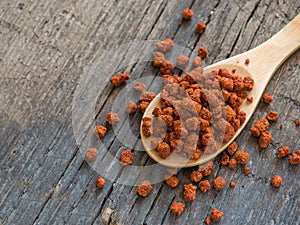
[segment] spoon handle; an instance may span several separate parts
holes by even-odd
[[[281,30],[275,35],[264,43],[253,49],[240,55],[244,58],[246,57],[250,59],[250,65],[246,66],[248,71],[253,75],[256,81],[256,84],[258,84],[262,87],[265,87],[271,78],[274,73],[287,58],[297,50],[300,46],[300,14],[299,14]]]

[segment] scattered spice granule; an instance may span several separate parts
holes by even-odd
[[[189,57],[188,57],[184,55],[180,54],[177,59],[177,64],[179,67],[186,68],[189,62]]]
[[[198,50],[198,56],[202,59],[204,59],[208,54],[209,53],[207,49],[203,47],[199,47]]]
[[[220,163],[221,165],[226,166],[228,165],[230,160],[229,156],[225,153],[223,153],[221,158]]]
[[[95,134],[100,138],[103,138],[105,135],[107,131],[107,128],[104,126],[96,126],[95,130]]]
[[[162,64],[160,68],[160,72],[163,74],[169,74],[173,71],[175,67],[173,63],[171,61],[167,60],[165,60]]]
[[[120,163],[124,165],[130,165],[134,162],[133,161],[134,156],[133,153],[128,149],[123,151],[122,152],[120,156]]]
[[[233,142],[227,147],[227,151],[231,156],[234,155],[237,150],[238,146],[238,145],[235,141]]]
[[[271,95],[267,93],[266,93],[262,95],[262,99],[264,103],[269,104],[273,101],[273,99]]]
[[[127,106],[126,111],[127,112],[131,115],[135,114],[136,110],[137,110],[137,106],[134,102],[130,101],[129,101]]]
[[[245,91],[251,91],[253,89],[254,85],[254,81],[251,77],[247,76],[243,78],[244,88]]]
[[[152,129],[152,118],[148,117],[143,117],[142,122],[142,133],[147,137],[151,136],[152,132],[153,132]]]
[[[104,178],[100,176],[98,176],[96,183],[96,187],[99,188],[103,188],[105,186],[106,182]]]
[[[147,101],[141,101],[139,105],[138,106],[138,107],[142,114],[143,113],[144,113],[149,105],[151,103]]]
[[[250,63],[250,59],[248,58],[245,60],[245,64],[248,65]]]
[[[234,157],[235,157],[237,164],[247,164],[247,163],[249,160],[249,154],[247,152],[240,150],[238,150],[235,155]]]
[[[247,176],[249,176],[251,171],[249,167],[245,167],[243,170],[244,174]]]
[[[165,60],[165,57],[163,53],[156,51],[154,52],[153,53],[153,66],[156,67],[160,67]]]
[[[163,142],[159,144],[157,148],[157,152],[159,153],[160,158],[165,159],[169,157],[171,153],[170,146],[165,142]]]
[[[208,216],[205,220],[205,224],[208,225],[212,222],[211,221],[209,217]]]
[[[177,187],[179,183],[179,179],[175,176],[167,176],[167,179],[166,177],[165,182],[167,185],[168,186],[172,188],[173,188]]]
[[[215,222],[219,222],[224,215],[224,213],[220,211],[215,208],[214,207],[210,213],[210,217],[211,221]]]
[[[300,119],[296,121],[296,126],[299,127],[300,125]]]
[[[192,66],[197,67],[202,67],[202,60],[200,56],[195,56],[195,57],[192,63]]]
[[[89,161],[95,161],[97,157],[98,152],[96,148],[90,148],[86,151],[85,158]]]
[[[262,132],[259,138],[259,143],[258,141],[259,148],[263,148],[261,149],[267,148],[272,141],[272,135],[267,131],[263,131],[265,132]]]
[[[220,176],[219,176],[215,178],[212,182],[213,187],[217,190],[221,190],[226,186],[226,182],[224,178]]]
[[[247,101],[249,102],[253,102],[253,97],[247,97]]]
[[[109,125],[114,125],[120,121],[118,114],[117,114],[113,112],[109,112],[106,116],[106,121],[107,121]]]
[[[291,165],[298,165],[300,162],[300,150],[296,150],[296,152],[290,156],[289,160]]]
[[[194,170],[196,171],[192,171],[189,178],[191,182],[199,182],[203,177],[202,173],[198,170]]]
[[[148,195],[152,190],[153,188],[151,184],[148,180],[144,180],[137,188],[136,191],[139,196],[144,197],[148,196]]]
[[[271,185],[274,187],[278,187],[282,186],[282,181],[283,183],[282,178],[282,177],[278,175],[276,175],[272,177],[271,180]]]
[[[189,8],[185,8],[182,13],[182,16],[184,20],[188,20],[192,18],[194,16],[194,12],[190,9]]]
[[[133,89],[134,89],[140,92],[144,92],[146,88],[146,85],[144,83],[140,82],[136,82],[134,86],[133,85]]]
[[[130,75],[128,74],[119,74],[112,76],[110,79],[110,81],[114,87],[118,87],[122,85],[126,80],[130,79]]]
[[[254,126],[250,128],[250,133],[255,137],[259,137],[262,133],[262,132],[266,131],[269,127],[269,121],[265,118],[260,118],[254,125]]]
[[[184,184],[184,190],[183,197],[185,201],[191,201],[195,200],[196,196],[196,191],[197,187],[195,185],[191,184]]]
[[[208,180],[203,180],[199,182],[198,186],[200,190],[202,193],[206,193],[207,191],[211,189],[211,186]]]
[[[278,112],[272,111],[268,112],[268,113],[266,117],[269,121],[277,121],[278,119]]]
[[[236,159],[233,158],[232,160],[231,158],[228,165],[229,169],[235,169],[237,165],[237,163]]]
[[[236,71],[236,69],[232,69],[232,73],[235,73]]]
[[[283,124],[282,123],[279,125],[279,129],[282,129],[283,128]]]
[[[180,202],[178,202],[174,200],[171,206],[170,207],[171,212],[175,215],[180,216],[184,210],[185,206],[185,204]]]
[[[174,48],[174,43],[172,39],[170,39],[168,38],[164,40],[155,44],[155,45],[159,51],[164,52],[166,52],[172,50],[173,46]]]
[[[230,181],[229,185],[231,186],[229,187],[233,187],[232,188],[236,186],[236,183],[234,181]]]
[[[203,176],[209,176],[211,174],[213,166],[214,166],[214,163],[211,161],[207,163],[202,166],[200,170],[200,167],[199,169],[201,172]]]
[[[290,148],[288,146],[284,146],[284,147],[279,148],[277,152],[277,157],[280,158],[281,158],[285,157],[291,153]]]
[[[205,32],[204,31],[206,30],[206,25],[202,22],[198,22],[195,30],[196,32],[201,34]]]

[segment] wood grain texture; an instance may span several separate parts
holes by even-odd
[[[122,185],[109,181],[103,190],[97,190],[95,186],[96,174],[84,160],[77,147],[72,128],[72,100],[81,75],[104,50],[133,41],[173,38],[176,44],[187,47],[193,55],[199,45],[209,48],[210,53],[205,63],[210,64],[245,51],[258,45],[272,36],[300,12],[300,5],[298,0],[285,1],[259,0],[250,1],[218,0],[198,0],[110,1],[106,0],[60,1],[29,1],[1,0],[0,6],[0,168],[1,185],[0,190],[0,224],[64,224],[202,224],[213,206],[225,212],[225,216],[219,224],[300,224],[299,178],[300,174],[299,166],[290,166],[286,159],[276,159],[275,154],[279,146],[288,145],[293,151],[300,146],[300,132],[293,122],[300,118],[300,87],[299,83],[300,63],[300,52],[298,51],[285,62],[273,77],[266,90],[275,98],[269,107],[261,103],[246,128],[237,139],[240,146],[251,154],[249,165],[252,173],[250,178],[243,176],[241,168],[231,171],[216,164],[210,180],[217,175],[223,176],[227,181],[234,180],[238,185],[233,189],[227,188],[220,192],[213,190],[210,196],[197,193],[197,200],[188,204],[181,217],[174,217],[168,209],[174,199],[182,200],[182,184],[188,182],[189,169],[180,171],[179,176],[181,185],[172,191],[163,183],[155,184],[153,191],[146,199],[140,199],[135,192],[135,187]],[[279,111],[279,121],[271,125],[270,131],[275,139],[266,150],[258,150],[256,141],[248,132],[249,128],[257,119],[266,115],[269,110]],[[102,123],[120,89],[112,90],[111,85],[106,85],[97,105],[97,123]],[[150,63],[132,65],[126,68],[132,75],[132,79],[137,79],[145,73],[156,73]],[[111,130],[104,140],[115,154],[124,146],[120,142],[126,140],[126,135],[120,136],[121,140],[114,139]],[[268,182],[273,174],[280,174],[284,180],[284,186],[279,189],[272,188]],[[181,23],[181,11],[190,6],[196,14],[192,21]],[[142,165],[147,165],[153,163],[144,152],[135,152],[135,161]],[[194,27],[199,19],[207,24],[207,31],[201,36],[194,33]],[[133,133],[138,134],[140,115],[135,115],[131,120]],[[283,123],[283,130],[279,129],[279,123]],[[154,86],[149,86],[154,90],[159,90]]]

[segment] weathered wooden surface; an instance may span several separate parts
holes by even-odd
[[[173,199],[180,200],[182,196],[182,185],[172,191],[162,183],[155,184],[153,192],[145,199],[138,198],[133,187],[108,182],[103,190],[96,190],[95,185],[96,173],[86,164],[78,149],[73,134],[71,121],[73,96],[81,74],[106,49],[132,41],[162,39],[170,37],[179,45],[186,46],[193,52],[199,44],[205,46],[210,50],[210,56],[205,62],[209,64],[252,48],[263,42],[276,33],[295,16],[300,13],[300,4],[298,0],[284,1],[260,0],[246,1],[197,0],[113,1],[105,0],[77,1],[21,1],[1,0],[0,5],[0,138],[1,181],[0,192],[0,224],[181,224],[202,224],[213,206],[226,213],[220,224],[300,224],[300,173],[299,166],[290,166],[286,160],[279,160],[274,156],[277,148],[286,144],[293,150],[300,147],[300,131],[295,126],[294,121],[300,118],[299,51],[289,58],[275,74],[267,88],[275,100],[270,106],[260,105],[246,129],[237,140],[241,147],[251,154],[250,166],[252,171],[251,178],[244,177],[240,168],[233,171],[215,165],[213,177],[218,174],[224,176],[227,181],[234,180],[238,185],[233,189],[227,188],[220,192],[212,191],[210,196],[198,193],[196,201],[187,204],[186,210],[180,218],[170,214],[169,207]],[[256,150],[256,140],[249,135],[248,129],[257,118],[265,115],[268,110],[275,110],[279,112],[280,120],[269,128],[275,139],[266,150]],[[111,103],[118,90],[111,92],[111,87],[107,85],[99,99],[97,123],[103,121],[103,117],[110,109]],[[197,13],[191,22],[181,24],[181,12],[185,7],[190,7]],[[143,70],[155,72],[151,65],[135,65],[131,70],[132,77],[136,79],[142,75]],[[269,183],[270,176],[280,174],[284,179],[284,186],[279,189],[272,188]],[[200,37],[193,32],[197,19],[205,22],[209,29]],[[146,154],[138,153],[135,160],[141,165],[151,163]],[[120,147],[120,142],[108,136],[106,140],[114,151]],[[184,170],[179,173],[181,184],[187,181],[187,175],[192,170]],[[140,116],[133,117],[133,132],[138,134],[138,123]],[[279,123],[283,123],[283,129],[279,130]]]

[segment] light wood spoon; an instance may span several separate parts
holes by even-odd
[[[141,128],[141,137],[145,150],[150,157],[157,162],[169,167],[175,167],[179,168],[186,167],[190,167],[206,163],[214,158],[228,147],[228,146],[241,132],[246,125],[255,110],[266,87],[272,76],[275,72],[286,59],[300,47],[300,14],[293,19],[293,20],[274,36],[262,44],[255,48],[246,52],[219,62],[204,68],[204,73],[208,72],[214,69],[225,68],[231,71],[235,68],[237,74],[243,77],[248,76],[252,77],[254,80],[254,89],[247,95],[253,97],[253,102],[250,104],[244,101],[240,108],[240,109],[246,112],[246,121],[237,131],[234,136],[229,142],[222,144],[218,150],[211,154],[205,154],[197,160],[188,160],[180,156],[170,157],[164,160],[160,158],[156,150],[152,150],[150,147],[151,136],[147,138],[144,135]],[[152,112],[154,107],[160,107],[160,95],[158,94],[148,107],[143,116],[146,117],[153,117]],[[248,65],[244,64],[246,59],[251,60]]]

